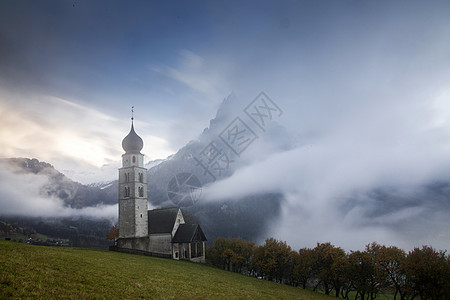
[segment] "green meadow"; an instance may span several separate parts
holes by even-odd
[[[225,271],[205,265],[159,258],[80,248],[35,246],[9,241],[0,241],[0,299],[33,298],[112,299],[124,298],[133,299],[141,298],[150,299],[304,299],[331,299],[332,297],[297,288]]]

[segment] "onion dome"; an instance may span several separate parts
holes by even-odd
[[[139,154],[143,147],[143,142],[142,138],[138,136],[134,130],[133,122],[131,128],[131,129],[128,135],[124,138],[122,142],[122,146],[126,153],[128,154],[132,153]]]

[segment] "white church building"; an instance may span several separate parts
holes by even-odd
[[[143,140],[135,132],[132,116],[131,130],[121,143],[125,152],[122,156],[122,166],[119,170],[118,194],[119,208],[119,238],[111,249],[116,251],[141,254],[200,262],[205,262],[205,244],[206,238],[199,224],[190,224],[185,222],[181,208],[174,207],[148,210],[147,193],[147,171],[144,167],[144,155],[140,153],[143,147]]]

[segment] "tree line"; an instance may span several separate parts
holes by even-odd
[[[206,256],[209,263],[223,269],[267,280],[299,287],[322,291],[328,295],[332,294],[345,299],[355,298],[363,300],[367,299],[374,300],[379,293],[389,293],[394,295],[394,299],[406,300],[419,299],[450,299],[450,259],[446,252],[436,250],[429,246],[415,248],[407,253],[398,247],[381,245],[375,242],[367,245],[364,251],[354,251],[346,252],[341,248],[328,243],[317,243],[316,248],[303,248],[297,251],[293,249],[283,241],[279,241],[273,238],[267,239],[263,245],[257,246],[240,238],[228,239],[220,237],[214,241],[212,246],[207,248]]]

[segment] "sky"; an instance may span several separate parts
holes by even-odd
[[[321,230],[323,241],[332,241],[356,248],[374,239],[400,244],[405,248],[427,243],[443,248],[450,243],[445,212],[428,203],[404,205],[373,217],[379,203],[370,197],[363,201],[369,191],[388,186],[396,193],[407,195],[416,192],[419,186],[436,181],[450,181],[450,3],[445,1],[241,1],[42,1],[1,1],[0,9],[0,157],[29,157],[48,162],[72,179],[85,183],[116,179],[122,153],[121,142],[130,129],[131,105],[134,109],[136,131],[143,138],[146,161],[167,157],[192,140],[196,139],[214,116],[222,100],[233,92],[243,108],[263,90],[285,113],[276,121],[284,134],[270,134],[244,154],[242,167],[230,177],[207,188],[204,195],[209,199],[239,197],[259,191],[281,191],[285,197],[280,220],[272,226],[274,235],[296,245],[312,245],[318,239],[315,230],[298,237],[297,225]],[[423,220],[428,231],[415,230],[409,220]],[[410,236],[392,229],[409,223]],[[345,209],[350,194],[359,199],[351,208]],[[353,240],[345,239],[345,232],[352,232]]]

